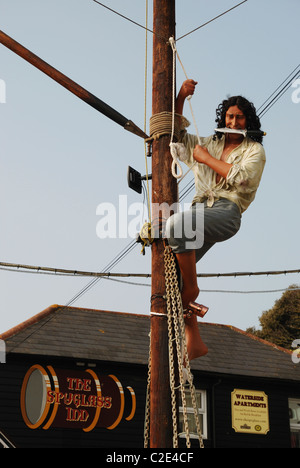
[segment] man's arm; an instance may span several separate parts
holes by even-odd
[[[197,84],[197,82],[191,79],[184,81],[177,96],[175,106],[175,112],[178,114],[182,115],[185,99],[189,96],[193,95],[195,91],[195,88]]]
[[[217,159],[210,155],[210,154],[207,149],[199,145],[196,145],[195,150],[194,148],[193,156],[196,161],[200,163],[202,163],[208,166],[212,169],[218,174],[224,178],[226,178],[232,166],[232,164],[230,164],[224,161],[220,160]]]
[[[226,178],[232,165],[223,161],[216,159],[210,155],[206,148],[199,145],[197,145],[194,150],[193,156],[196,161],[207,165],[221,176]],[[181,87],[176,100],[175,109],[176,113],[182,115],[185,101],[188,96],[193,96],[197,82],[191,79],[188,80],[184,81]]]

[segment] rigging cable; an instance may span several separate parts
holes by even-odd
[[[154,33],[154,31],[150,29],[148,29],[147,25],[146,27],[139,23],[124,15],[113,9],[102,3],[97,0],[93,0],[94,2],[110,11],[128,21],[143,29],[146,29],[146,31],[150,32],[161,38],[161,39],[165,41],[165,40],[163,37],[156,33]]]
[[[168,38],[165,38],[159,35],[159,34],[148,28],[147,24],[146,27],[139,23],[126,16],[115,10],[102,3],[97,0],[93,0],[94,2],[110,11],[115,14],[132,23],[141,28],[146,29],[146,31],[150,32],[154,34],[165,42],[168,42]],[[180,37],[178,40],[183,38],[202,28],[207,25],[238,7],[244,3],[245,3],[249,0],[244,0],[241,2],[229,9],[216,16],[210,20],[206,22],[189,32]]]
[[[208,21],[204,23],[198,27],[187,33],[178,38],[177,41],[178,41],[187,36],[202,28],[212,22],[224,15],[228,13],[238,7],[244,3],[248,1],[249,0],[245,0],[243,1],[229,9],[220,14]]]

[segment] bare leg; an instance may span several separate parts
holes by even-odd
[[[182,296],[183,309],[187,308],[188,304],[196,299],[199,293],[199,290],[197,282],[196,266],[195,251],[189,251],[175,255],[177,259],[182,276],[183,283]],[[193,315],[189,318],[185,318],[185,332],[188,355],[190,360],[207,354],[208,349],[201,339],[197,323],[197,316]]]
[[[199,293],[199,290],[197,282],[196,266],[196,262],[195,251],[191,250],[180,254],[176,254],[177,261],[182,275],[183,283],[183,288],[181,293],[182,297],[183,307],[185,309],[191,301],[195,301]]]

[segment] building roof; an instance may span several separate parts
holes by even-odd
[[[1,339],[6,341],[6,353],[72,358],[79,360],[98,361],[112,361],[122,363],[148,365],[149,347],[150,319],[149,315],[143,315],[54,305],[1,335]],[[207,355],[191,362],[192,369],[215,374],[226,374],[252,376],[293,381],[300,381],[300,364],[293,363],[291,352],[254,336],[232,326],[208,323],[201,320],[198,324],[202,338],[210,350]]]

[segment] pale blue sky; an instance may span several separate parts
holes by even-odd
[[[12,52],[0,45],[0,79],[6,83],[6,103],[0,103],[0,220],[0,261],[87,271],[101,271],[130,243],[131,239],[99,239],[96,234],[98,204],[105,203],[118,205],[119,195],[127,195],[129,205],[144,199],[127,187],[127,165],[145,174],[144,144],[142,139],[131,134],[90,107]],[[89,0],[0,0],[0,29],[143,128],[144,108],[145,31]],[[259,107],[299,64],[299,30],[300,4],[298,0],[249,0],[245,4],[179,41],[176,46],[188,75],[199,83],[192,103],[200,135],[205,136],[213,133],[216,107],[227,95],[242,94]],[[291,99],[297,88],[290,88],[262,118],[262,128],[268,133],[264,141],[267,163],[256,199],[244,216],[241,230],[233,239],[212,249],[197,267],[199,273],[288,270],[300,268],[299,249],[299,124],[300,106]],[[205,321],[232,325],[243,329],[258,324],[259,315],[272,306],[282,293],[235,293],[231,291],[262,291],[287,288],[291,284],[299,284],[299,274],[289,275],[199,279],[199,287],[210,292],[202,292],[198,300],[211,308]],[[0,332],[4,332],[53,304],[66,305],[91,279],[21,273],[0,270]],[[76,306],[125,312],[150,314],[150,287],[117,283],[103,278],[72,305]],[[185,34],[238,3],[231,0],[176,0],[177,37]],[[151,273],[151,250],[142,257],[140,244],[111,271],[130,273]],[[103,2],[141,24],[145,24],[145,0],[114,1]],[[147,129],[151,111],[152,34],[148,33]],[[177,88],[185,77],[177,64]],[[149,28],[152,29],[152,1],[149,0]],[[192,191],[183,202],[189,203],[194,195]],[[184,115],[192,122],[188,106]],[[127,280],[150,284],[150,280]]]

